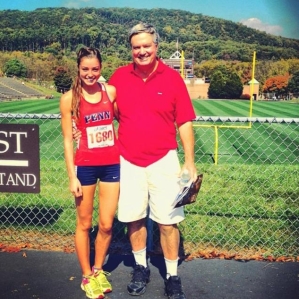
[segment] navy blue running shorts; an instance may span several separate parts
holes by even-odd
[[[76,170],[77,176],[82,186],[91,185],[92,185],[96,184],[99,179],[102,182],[119,182],[120,180],[120,164],[112,164],[114,165],[94,166],[76,166]]]

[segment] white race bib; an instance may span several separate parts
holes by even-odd
[[[88,147],[89,149],[103,147],[113,146],[114,144],[114,136],[112,124],[108,124],[110,125],[103,125],[99,126],[87,127],[86,131],[87,133],[87,139]]]

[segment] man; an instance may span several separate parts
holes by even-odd
[[[121,222],[127,223],[129,237],[136,264],[134,268],[131,281],[127,287],[129,294],[136,296],[144,293],[150,278],[150,270],[147,264],[146,255],[146,241],[147,237],[146,220],[149,205],[149,216],[152,220],[157,222],[160,232],[160,240],[163,253],[166,264],[167,276],[165,280],[165,294],[171,299],[185,299],[186,297],[183,291],[180,278],[177,274],[179,245],[180,236],[177,224],[184,219],[184,212],[182,207],[173,209],[173,204],[180,187],[178,181],[183,170],[188,170],[192,180],[196,180],[197,172],[194,162],[194,140],[192,120],[196,117],[184,82],[179,73],[165,65],[157,56],[159,35],[152,25],[141,23],[132,28],[129,34],[129,41],[131,45],[133,62],[116,70],[108,83],[116,87],[119,124],[118,132],[121,158],[120,193],[118,212],[118,217]],[[177,147],[176,135],[177,129],[180,136],[185,156],[184,164],[181,169],[176,151]]]

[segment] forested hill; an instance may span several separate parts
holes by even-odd
[[[159,55],[167,59],[176,49],[176,42],[179,41],[179,50],[184,50],[186,58],[194,57],[195,61],[214,59],[251,61],[253,51],[257,51],[257,58],[261,60],[299,58],[299,40],[279,37],[249,28],[239,23],[179,10],[159,9],[103,8],[98,9],[94,8],[77,9],[59,8],[43,8],[32,11],[4,10],[0,11],[0,51],[12,51],[16,50],[25,51],[55,52],[57,48],[68,51],[73,51],[81,44],[98,47],[104,53],[108,55],[117,55],[124,60],[130,59],[127,49],[127,33],[130,27],[141,21],[149,22],[156,26],[160,34],[161,39]]]

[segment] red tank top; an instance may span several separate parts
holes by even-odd
[[[82,135],[77,145],[75,156],[75,165],[80,166],[94,166],[118,164],[120,161],[119,154],[118,141],[115,135],[115,132],[113,124],[114,114],[113,105],[108,96],[104,85],[101,83],[102,94],[101,101],[97,103],[88,103],[81,95],[79,108],[80,116],[78,121],[76,124],[77,128],[81,131]]]

